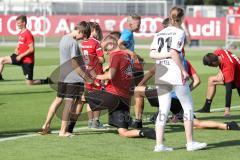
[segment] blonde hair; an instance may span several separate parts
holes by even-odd
[[[132,21],[133,20],[141,20],[141,17],[138,15],[136,14],[132,14],[127,17],[127,21],[128,23]]]
[[[118,46],[118,41],[116,37],[114,35],[108,34],[106,37],[105,36],[101,42],[102,45],[103,43],[103,50],[107,52],[107,51],[111,51],[117,48]]]
[[[182,19],[184,16],[184,10],[181,8],[176,6],[172,8],[171,7],[170,13],[170,17],[169,15],[170,22],[173,26],[177,26],[181,25]]]

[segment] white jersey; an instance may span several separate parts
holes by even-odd
[[[165,28],[155,35],[154,39],[151,45],[151,50],[155,50],[159,52],[159,54],[168,52],[172,49],[177,50],[175,51],[179,52],[180,56],[182,56],[182,52],[184,44],[185,36],[185,32],[181,29],[172,26],[168,26],[170,27]],[[168,59],[156,60],[156,66],[155,83],[158,84],[164,84],[179,85],[183,85],[183,82],[180,68],[176,64],[173,59],[169,58]]]

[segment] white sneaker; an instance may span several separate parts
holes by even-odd
[[[173,151],[173,148],[162,145],[157,145],[159,146],[155,146],[154,151],[155,152],[169,151]]]
[[[187,151],[193,151],[202,149],[206,147],[208,145],[205,143],[196,142],[192,141],[194,142],[188,143],[186,145]]]

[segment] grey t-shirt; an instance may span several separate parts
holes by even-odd
[[[66,35],[62,37],[62,38],[59,45],[60,53],[60,77],[59,81],[61,82],[70,83],[83,82],[83,79],[75,72],[73,67],[72,66],[72,58],[80,56],[81,54],[78,44],[78,42],[70,35]]]

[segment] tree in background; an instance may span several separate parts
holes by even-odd
[[[234,1],[235,3],[239,1],[240,0],[185,0],[185,5],[220,5],[224,6],[223,5],[225,6],[234,5]]]
[[[202,0],[185,0],[185,5],[203,5],[204,3],[204,1]]]

